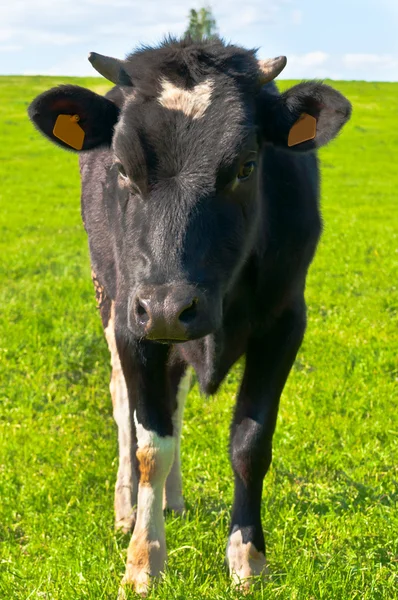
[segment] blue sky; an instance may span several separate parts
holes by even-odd
[[[398,0],[214,0],[209,3],[190,0],[0,0],[0,74],[95,75],[87,59],[88,51],[94,51],[122,58],[141,43],[152,44],[159,42],[166,33],[182,34],[187,24],[189,8],[210,4],[218,24],[219,32],[228,40],[246,47],[259,47],[258,58],[285,54],[288,58],[288,64],[281,78],[320,78],[398,81]]]

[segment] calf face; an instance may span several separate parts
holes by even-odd
[[[199,84],[186,92],[188,99],[171,83],[167,85],[168,96],[161,90],[167,86],[164,82],[158,96],[148,101],[133,92],[127,95],[120,120],[114,129],[113,148],[118,175],[115,192],[120,210],[113,215],[115,229],[121,230],[118,253],[123,263],[127,284],[129,326],[136,335],[159,339],[185,340],[199,338],[219,328],[222,316],[222,300],[249,249],[257,214],[257,174],[255,169],[258,147],[253,120],[235,93],[212,102],[213,94],[217,98],[217,87],[207,82],[208,92],[204,99]]]
[[[222,320],[222,301],[250,249],[257,222],[258,204],[256,167],[259,149],[252,103],[241,98],[234,82],[230,83],[220,75],[186,89],[162,77],[152,98],[133,89],[127,88],[120,118],[115,128],[112,145],[115,158],[115,184],[114,191],[119,209],[112,213],[114,229],[121,232],[118,238],[118,252],[126,279],[125,302],[128,312],[128,324],[134,334],[160,340],[183,340],[199,338],[219,328]]]

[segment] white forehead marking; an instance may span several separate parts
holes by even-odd
[[[167,79],[161,79],[162,90],[159,99],[159,103],[164,107],[168,109],[181,111],[186,115],[194,119],[198,119],[202,117],[210,104],[213,87],[213,81],[208,79],[189,90],[177,87]]]

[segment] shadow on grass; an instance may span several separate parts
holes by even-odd
[[[310,513],[318,515],[325,515],[329,513],[340,515],[349,511],[365,513],[373,505],[381,505],[391,507],[395,506],[398,500],[398,483],[393,491],[381,494],[371,486],[354,480],[343,471],[335,471],[333,479],[338,482],[336,487],[340,487],[340,491],[323,490],[324,499],[316,498],[316,472],[312,476],[311,481],[296,476],[289,472],[278,471],[277,479],[287,479],[295,487],[284,495],[282,501],[271,498],[267,505],[267,510],[272,510],[272,506],[276,503],[280,505],[294,506],[296,515],[300,518]],[[324,476],[319,478],[319,482],[324,480]]]

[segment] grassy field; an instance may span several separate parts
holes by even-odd
[[[307,284],[309,322],[306,338],[283,395],[274,446],[274,462],[264,484],[263,517],[271,576],[268,584],[251,595],[255,598],[297,600],[325,599],[392,600],[398,597],[398,413],[397,409],[398,209],[398,84],[334,83],[354,103],[353,117],[341,137],[322,152],[324,234]],[[117,439],[108,390],[109,358],[92,290],[87,244],[80,217],[77,157],[46,142],[31,126],[25,113],[28,102],[38,93],[68,78],[0,77],[0,470],[0,599],[115,600],[129,539],[113,532],[113,490],[116,474]],[[231,588],[223,563],[232,493],[232,478],[227,453],[229,421],[242,366],[236,366],[218,395],[208,400],[201,398],[196,387],[190,394],[183,433],[183,476],[188,513],[184,519],[167,517],[169,567],[163,583],[151,592],[150,598],[227,599],[241,597]],[[108,88],[103,79],[70,80],[103,93]]]

